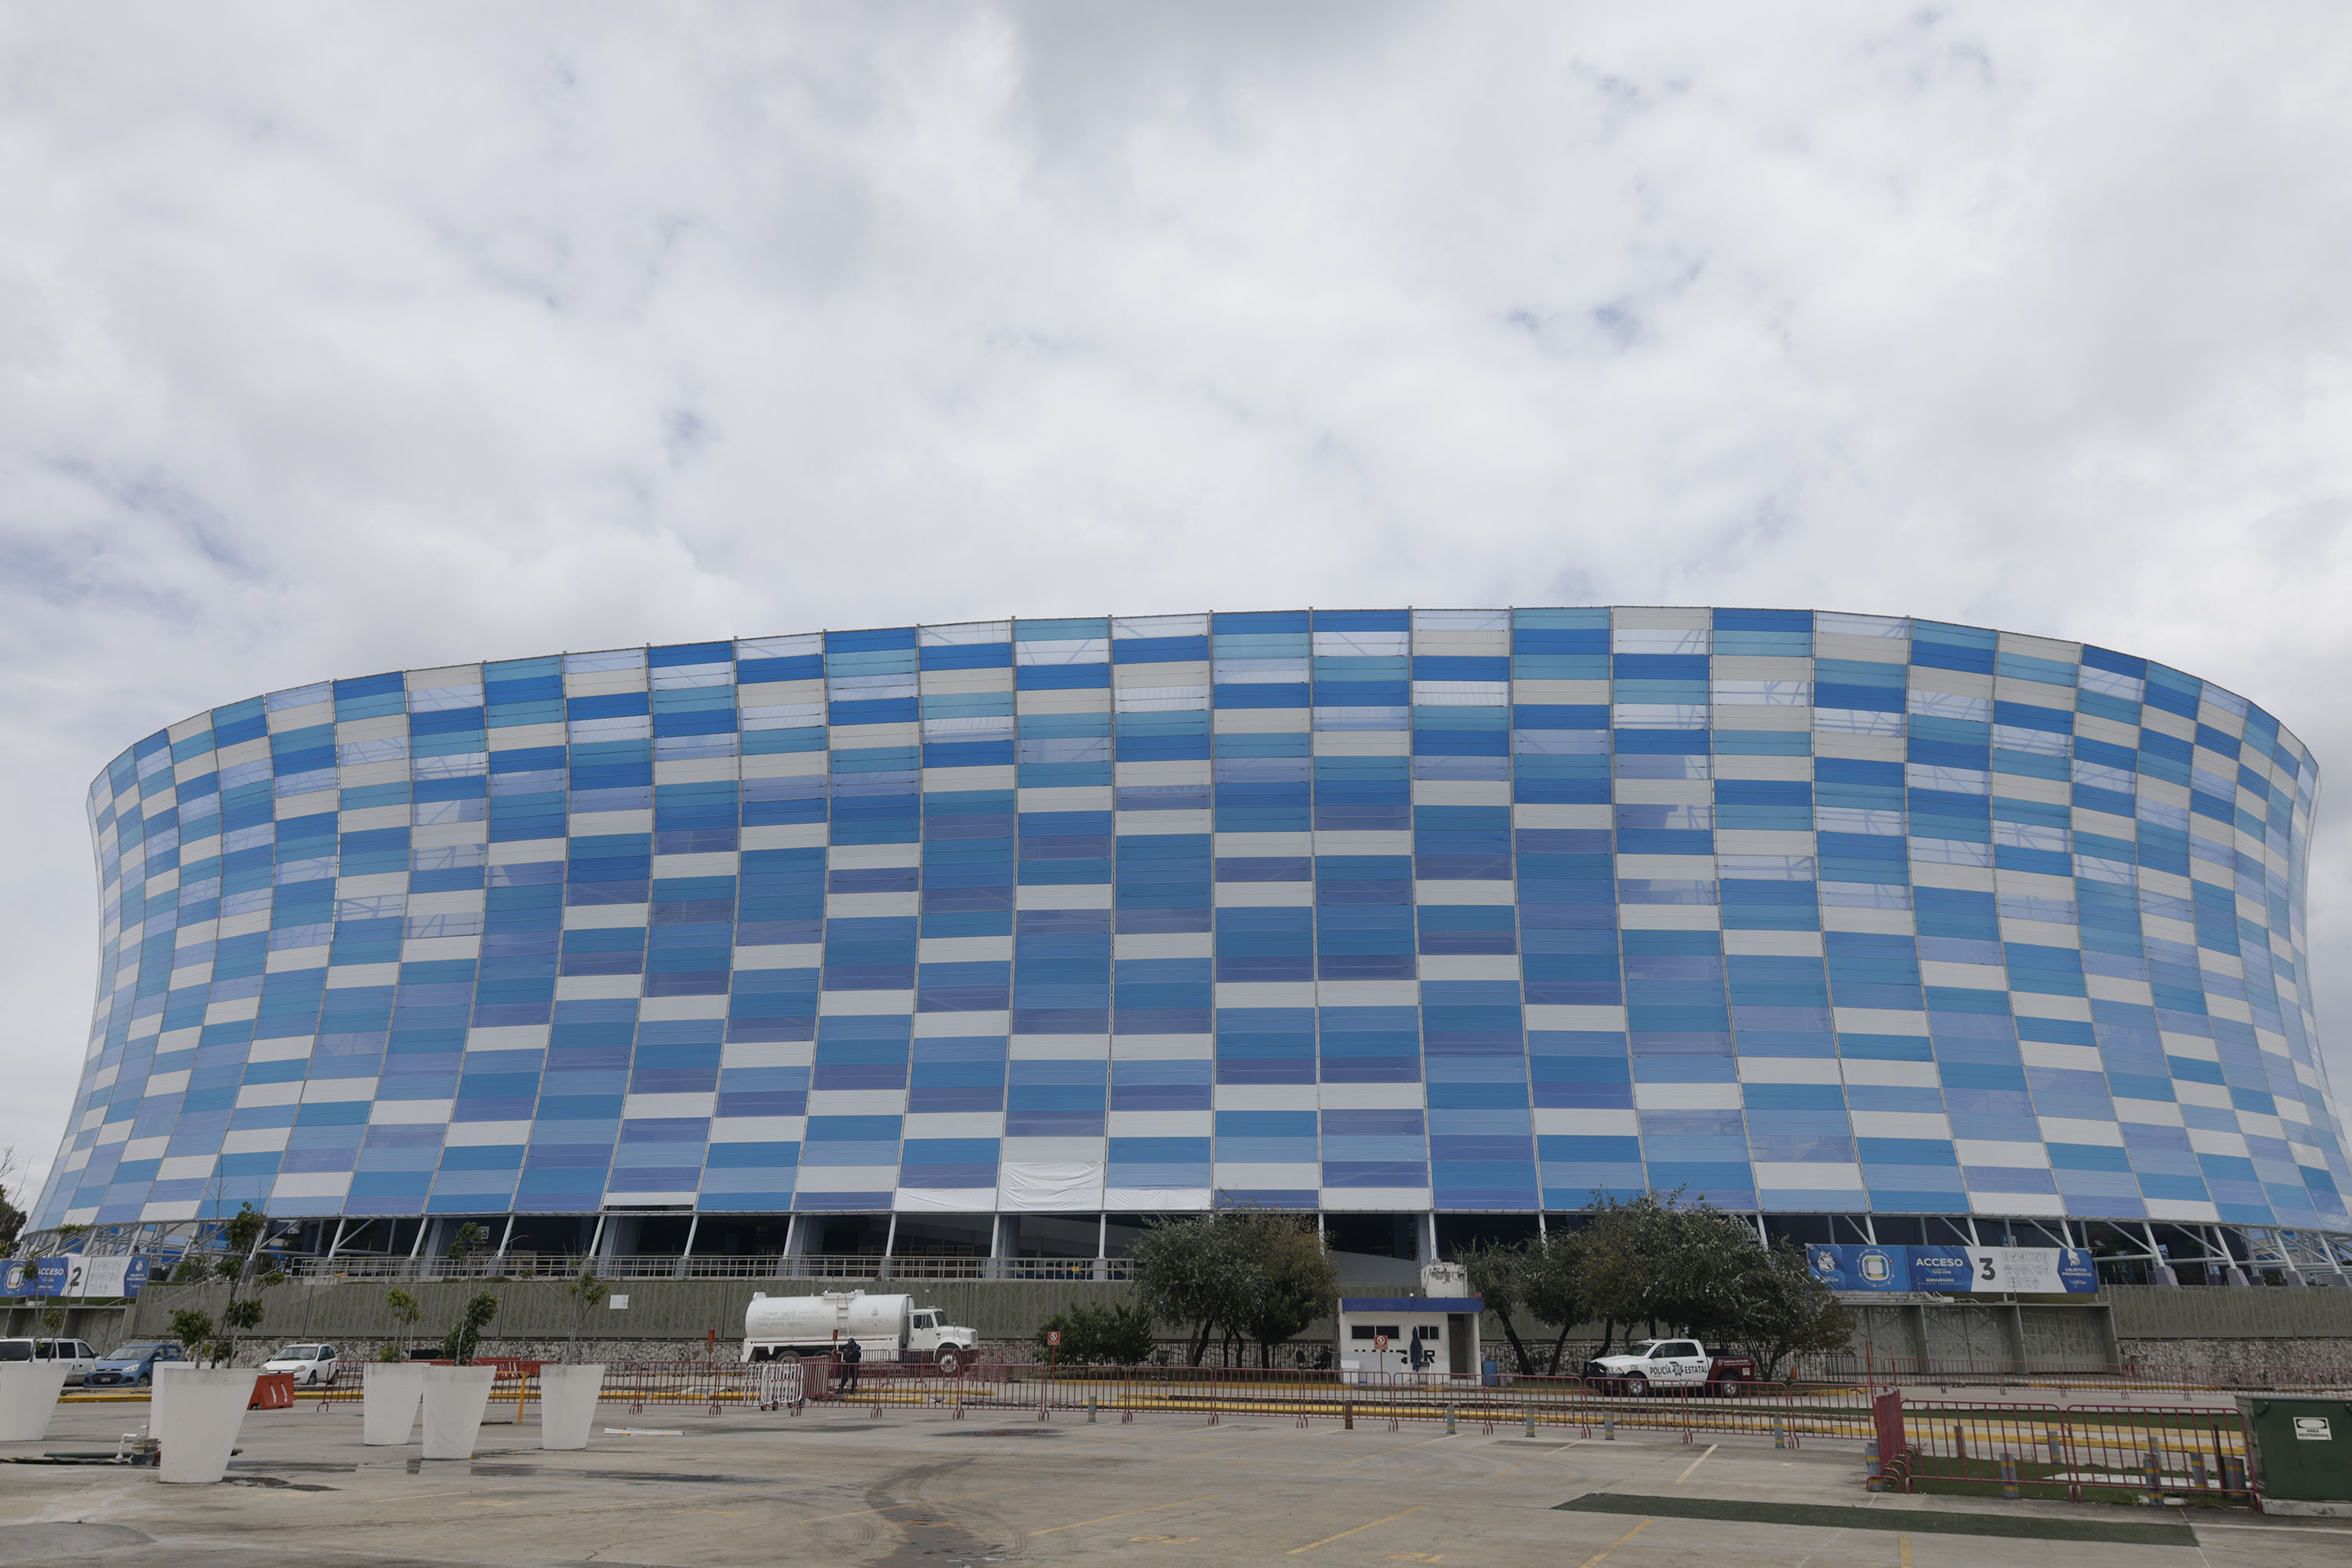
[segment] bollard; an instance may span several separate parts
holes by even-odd
[[[1351,1401],[1343,1405],[1343,1430],[1351,1431],[1355,1429],[1355,1408]]]
[[[1788,1445],[1786,1427],[1783,1422],[1776,1419],[1773,1423],[1774,1448],[1778,1450],[1785,1450]]]
[[[1535,1417],[1531,1408],[1524,1413],[1524,1433],[1527,1437],[1531,1438],[1535,1436]]]
[[[2224,1491],[2242,1492],[2246,1489],[2246,1476],[2244,1461],[2237,1457],[2226,1456],[2221,1459],[2221,1485]]]
[[[1454,1409],[1449,1405],[1444,1410],[1444,1430],[1446,1435],[1451,1436],[1456,1434],[1456,1418]]]
[[[2201,1454],[2192,1458],[2190,1464],[2190,1473],[2193,1486],[2200,1489],[2205,1489],[2208,1483],[2208,1472],[2204,1459]]]
[[[1866,1479],[1877,1479],[1883,1475],[1883,1465],[1875,1437],[1874,1437],[1865,1441],[1864,1451]]]
[[[1090,1398],[1087,1403],[1087,1423],[1095,1424],[1097,1419],[1097,1404],[1096,1400]]]
[[[2162,1483],[2160,1454],[2152,1445],[2144,1455],[2147,1486],[2151,1492],[2160,1491]]]
[[[2018,1500],[2022,1497],[2018,1479],[2018,1468],[2013,1458],[2004,1457],[2000,1462],[2000,1473],[2002,1485],[2001,1495],[2006,1500]]]
[[[1616,1418],[1612,1413],[1604,1418],[1603,1440],[1612,1442],[1615,1441]]]

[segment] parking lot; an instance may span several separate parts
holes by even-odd
[[[2181,1510],[1866,1495],[1859,1444],[1814,1440],[1785,1452],[1767,1439],[1623,1433],[1613,1442],[1521,1435],[1518,1429],[1295,1426],[1288,1419],[1139,1416],[1131,1426],[1057,1411],[1051,1421],[937,1411],[761,1413],[606,1404],[586,1453],[541,1454],[534,1423],[485,1426],[474,1461],[425,1463],[410,1448],[362,1448],[355,1405],[250,1413],[228,1485],[165,1488],[145,1468],[0,1465],[0,1563],[226,1563],[735,1564],[784,1562],[937,1565],[1125,1562],[1151,1564],[1441,1563],[1624,1568],[1690,1564],[1827,1568],[1851,1563],[1957,1568],[2070,1568],[2352,1564],[2352,1526],[2220,1514],[2184,1523]],[[144,1404],[63,1405],[45,1443],[0,1447],[0,1457],[103,1447],[144,1426]],[[1807,1506],[1860,1510],[1815,1517]]]

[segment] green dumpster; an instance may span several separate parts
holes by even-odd
[[[2238,1396],[2236,1403],[2244,1419],[2252,1480],[2264,1512],[2352,1519],[2352,1400],[2294,1396]]]

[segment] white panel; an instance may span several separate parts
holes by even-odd
[[[1005,1161],[1001,1164],[998,1188],[1002,1208],[1008,1212],[1080,1212],[1098,1210],[1103,1204],[1105,1166],[1096,1162]]]

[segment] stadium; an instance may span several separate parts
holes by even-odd
[[[2304,877],[2318,780],[2309,751],[2249,700],[2137,654],[1906,617],[1758,609],[1557,608],[1248,613],[908,626],[549,656],[323,681],[210,710],[136,742],[96,779],[88,802],[104,903],[97,999],[71,1121],[33,1214],[34,1248],[165,1254],[247,1203],[278,1219],[291,1252],[349,1258],[433,1254],[470,1221],[498,1252],[795,1261],[1096,1259],[1105,1271],[1150,1215],[1241,1204],[1313,1213],[1340,1250],[1405,1261],[1574,1219],[1597,1196],[1681,1190],[1813,1246],[2079,1248],[2105,1280],[2340,1282],[2352,1253],[2347,1153],[2307,984]]]

